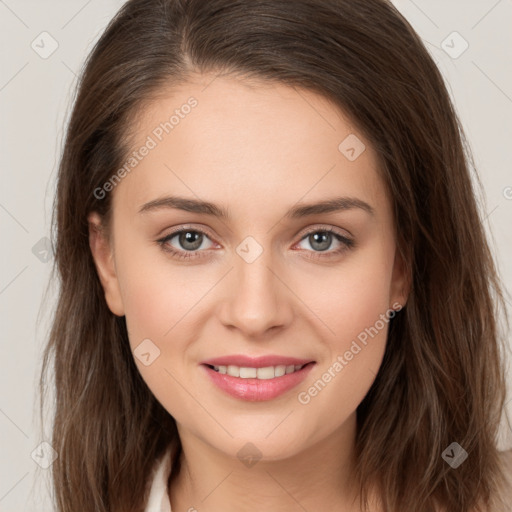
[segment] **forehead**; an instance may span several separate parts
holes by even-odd
[[[137,161],[114,191],[114,203],[126,202],[134,207],[167,194],[203,198],[216,203],[238,205],[255,214],[279,204],[292,204],[302,200],[308,202],[331,195],[352,195],[373,203],[377,209],[387,207],[377,156],[368,142],[338,107],[324,97],[311,91],[274,83],[247,81],[232,77],[216,77],[212,75],[196,75],[193,79],[177,87],[161,90],[158,96],[141,108],[131,128],[131,147]],[[142,151],[144,145],[151,149]]]

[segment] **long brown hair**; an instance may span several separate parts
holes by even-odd
[[[87,214],[97,210],[108,224],[112,194],[100,198],[94,191],[109,179],[127,158],[129,128],[142,105],[162,88],[184,83],[192,72],[235,74],[311,90],[335,102],[376,149],[394,208],[398,250],[411,276],[411,290],[406,307],[391,321],[385,358],[374,384],[358,409],[357,471],[364,503],[370,483],[377,485],[386,511],[431,512],[435,507],[452,512],[487,510],[497,497],[505,476],[495,442],[506,395],[498,315],[505,312],[502,292],[477,205],[470,151],[441,75],[418,35],[389,1],[378,0],[129,0],[113,19],[89,55],[80,79],[60,164],[54,218],[55,269],[60,283],[59,298],[41,372],[41,390],[47,382],[49,365],[53,361],[56,398],[51,444],[59,456],[51,468],[58,512],[122,512],[142,510],[147,496],[147,480],[155,460],[171,447],[173,451],[173,475],[178,473],[181,447],[174,419],[153,396],[134,365],[124,318],[113,315],[107,307],[89,248]],[[468,452],[469,460],[453,470],[441,454],[454,441]]]

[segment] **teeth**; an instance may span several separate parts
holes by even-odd
[[[286,371],[286,366],[284,365],[280,365],[275,367],[275,377],[279,377],[285,375]]]
[[[234,377],[240,377],[240,368],[236,366],[232,365],[229,365],[227,368],[227,374]]]
[[[251,378],[256,378],[262,380],[266,380],[292,373],[301,369],[304,365],[282,365],[260,368],[240,367],[233,365],[225,366],[221,365],[219,366],[213,366],[214,370],[222,374],[226,374],[230,376],[244,379]]]
[[[249,368],[241,367],[239,370],[240,374],[240,378],[257,378],[257,369],[255,368]]]

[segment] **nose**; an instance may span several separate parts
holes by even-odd
[[[224,326],[238,329],[246,338],[262,338],[272,329],[283,328],[291,322],[293,315],[292,299],[293,295],[286,283],[286,277],[283,271],[272,262],[272,258],[269,250],[265,250],[258,259],[250,263],[237,255],[234,258],[234,269],[227,278],[225,299],[221,305],[219,316]]]

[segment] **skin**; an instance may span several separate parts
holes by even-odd
[[[134,127],[133,148],[139,148],[156,127],[193,95],[199,103],[113,190],[113,214],[109,237],[100,234],[101,219],[95,212],[90,215],[90,245],[109,308],[115,315],[125,315],[132,351],[146,338],[159,348],[161,354],[147,367],[135,356],[135,362],[148,387],[176,421],[183,447],[182,470],[170,490],[172,510],[229,511],[276,510],[287,511],[335,509],[347,511],[358,510],[353,476],[356,409],[371,386],[381,364],[386,344],[387,323],[308,404],[299,403],[298,394],[308,390],[351,346],[354,339],[396,304],[405,305],[409,286],[397,253],[391,202],[379,173],[377,154],[346,116],[325,98],[310,91],[265,83],[249,85],[239,78],[198,75],[182,86],[165,92],[143,108]],[[258,402],[235,399],[213,386],[199,365],[208,358],[231,354],[292,356],[317,361],[305,382],[274,400]],[[229,210],[230,220],[169,208],[138,213],[142,204],[171,194],[209,201]],[[359,208],[288,220],[284,215],[290,207],[346,195],[366,202],[375,210],[373,215]],[[194,259],[181,260],[166,252],[157,241],[181,226],[208,232]],[[343,244],[334,238],[325,252],[305,232],[308,228],[331,229],[355,241],[355,246],[334,254]],[[352,162],[337,148],[349,134],[354,133],[367,148]],[[235,251],[248,235],[255,239],[264,252],[250,264]],[[250,469],[241,462],[236,453],[249,442],[256,446],[262,458]],[[181,252],[187,252],[177,235],[166,243]]]

